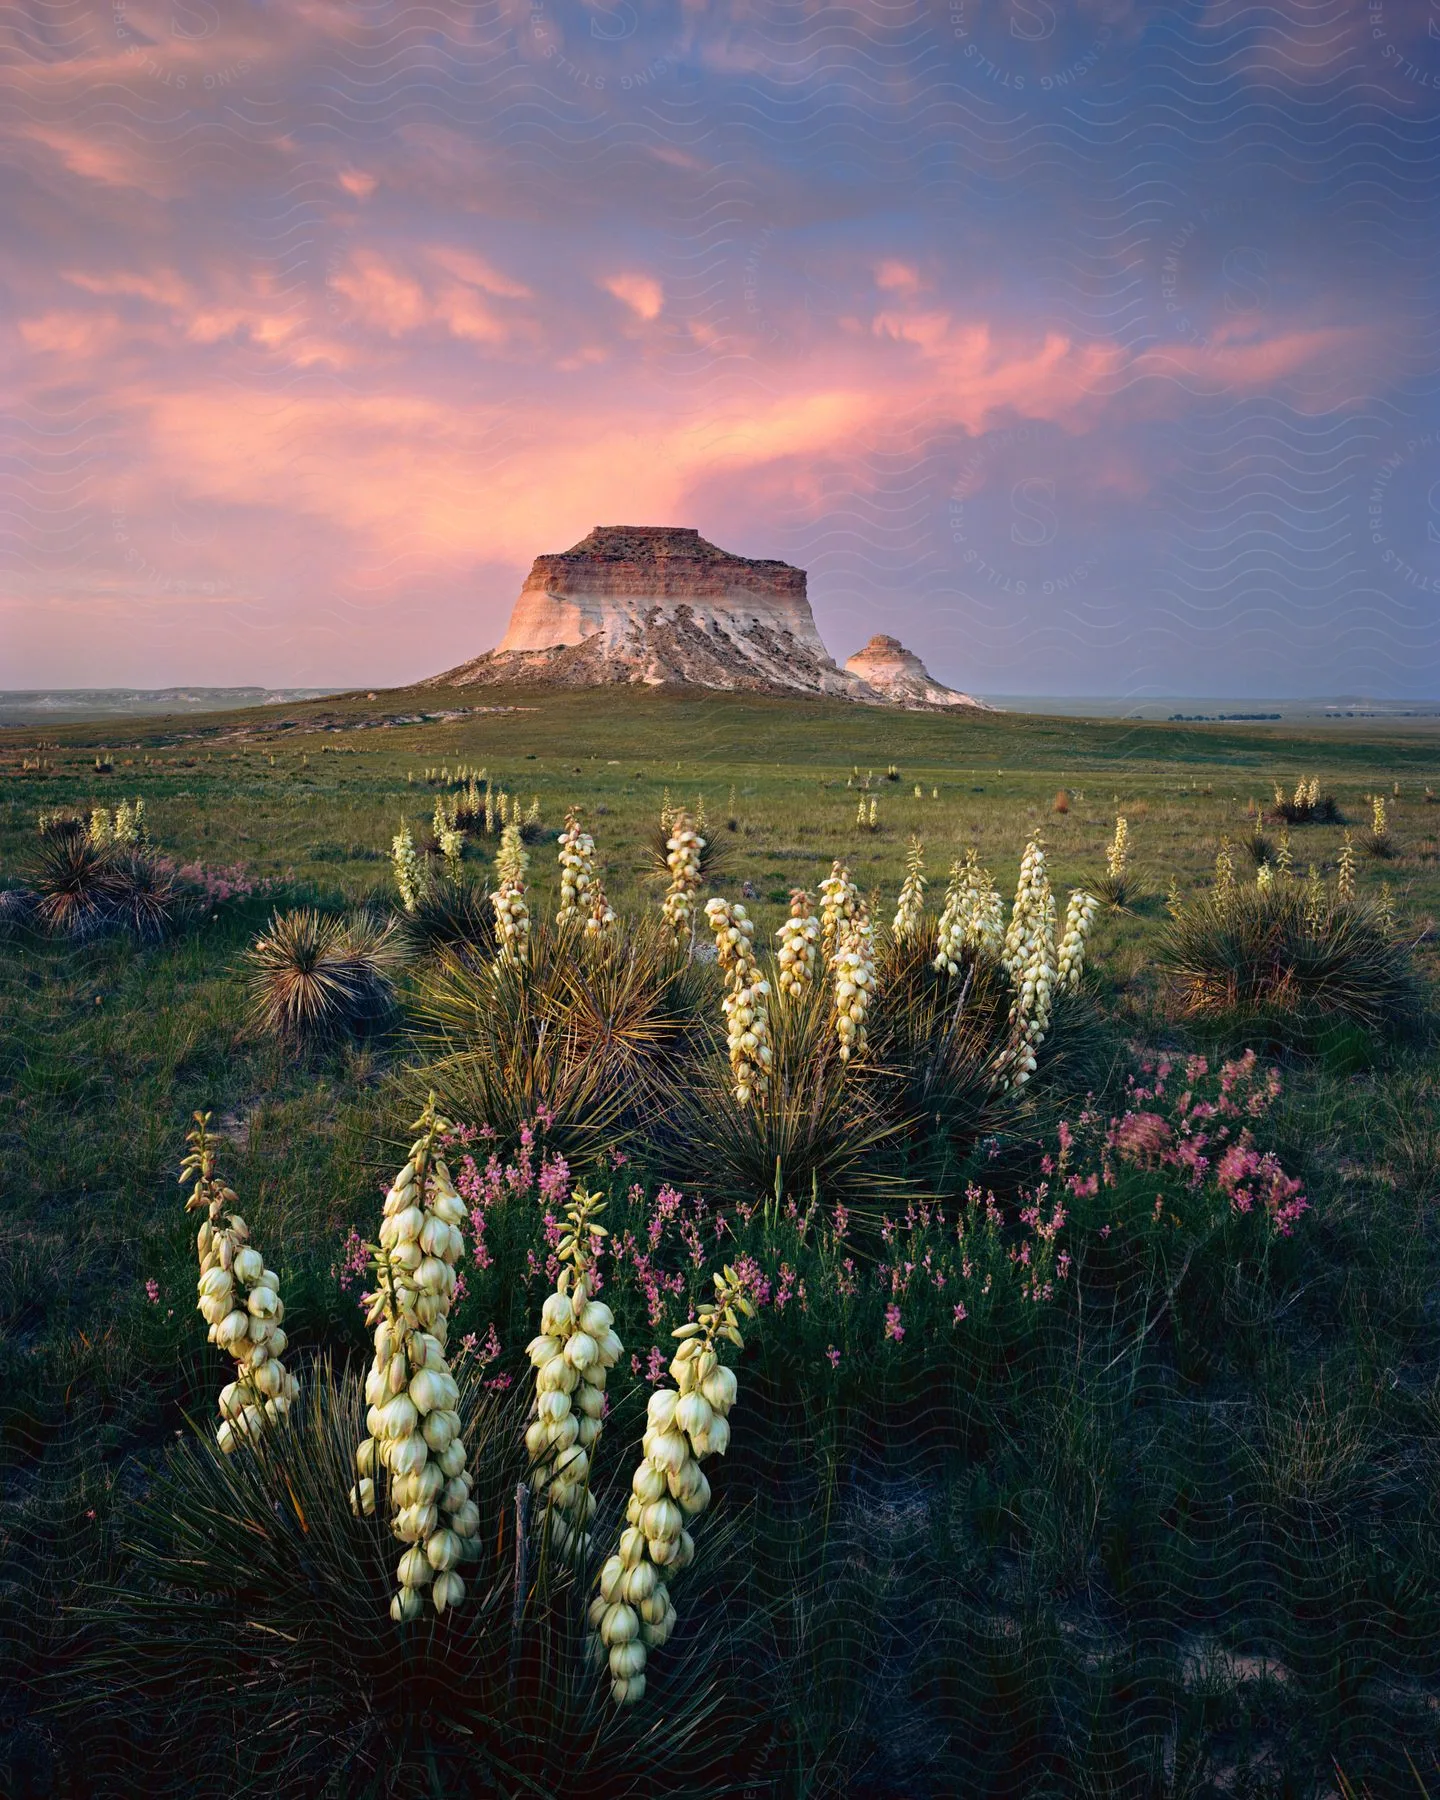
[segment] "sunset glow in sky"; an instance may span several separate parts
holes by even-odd
[[[321,0],[24,0],[4,24],[4,526],[0,559],[0,686],[407,682],[493,646],[530,562],[608,523],[692,525],[727,549],[804,566],[821,635],[841,660],[879,629],[899,634],[941,678],[974,692],[1440,695],[1440,0],[1331,0],[1283,6],[1028,0],[638,4],[634,0],[332,5]]]

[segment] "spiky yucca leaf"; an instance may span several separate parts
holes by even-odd
[[[480,1560],[462,1565],[468,1601],[441,1619],[428,1607],[416,1623],[397,1627],[387,1614],[398,1547],[383,1517],[356,1518],[349,1504],[355,1446],[365,1434],[365,1404],[358,1377],[336,1377],[322,1364],[283,1427],[233,1457],[222,1456],[205,1433],[176,1446],[130,1512],[118,1582],[101,1600],[83,1681],[70,1672],[58,1697],[100,1792],[108,1756],[121,1756],[127,1790],[144,1768],[147,1789],[316,1797],[331,1793],[399,1800],[422,1794],[630,1795],[640,1791],[720,1795],[731,1778],[725,1753],[744,1732],[738,1720],[722,1717],[724,1634],[698,1632],[672,1646],[642,1709],[620,1713],[586,1654],[585,1598],[562,1563],[519,1559],[526,1585],[516,1593],[516,1486],[526,1471],[520,1436],[524,1400],[485,1393],[474,1376],[462,1383],[460,1406],[481,1519]]]
[[[252,1017],[258,1029],[293,1042],[319,1042],[382,1019],[394,1002],[395,975],[403,959],[403,948],[394,921],[379,922],[364,913],[348,921],[307,908],[272,916],[269,926],[248,952]]]

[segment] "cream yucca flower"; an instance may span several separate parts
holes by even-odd
[[[1257,870],[1256,883],[1257,889],[1263,893],[1268,893],[1273,889],[1274,881],[1272,870],[1269,864],[1261,864]]]
[[[1339,855],[1337,879],[1337,900],[1344,905],[1353,904],[1356,898],[1356,858],[1351,833],[1347,830],[1344,834],[1343,844]]]
[[[138,798],[133,802],[121,801],[116,809],[111,830],[112,841],[117,845],[131,847],[143,844],[146,834],[143,798]]]
[[[491,898],[497,921],[498,958],[521,963],[528,962],[530,919],[525,887],[529,858],[523,843],[520,824],[512,822],[503,828],[495,866],[501,884]]]
[[[1216,856],[1214,879],[1214,889],[1217,900],[1225,902],[1234,896],[1236,884],[1234,859],[1229,837],[1222,834]]]
[[[667,805],[662,814],[662,824],[668,824],[666,863],[670,871],[670,880],[662,906],[663,916],[679,942],[687,941],[693,933],[695,922],[695,901],[701,881],[701,854],[706,842],[696,830],[690,814],[682,808],[672,811]]]
[[[1386,801],[1384,795],[1376,794],[1371,797],[1372,801],[1372,835],[1377,839],[1384,839],[1388,834],[1388,825]]]
[[[1127,871],[1129,851],[1129,838],[1128,823],[1124,815],[1117,815],[1113,836],[1106,850],[1107,872],[1111,879],[1118,882],[1123,880]]]
[[[425,885],[424,873],[407,823],[402,821],[400,829],[392,841],[392,864],[397,888],[404,910],[412,914],[416,911],[423,897]]]
[[[1056,909],[1048,876],[1041,836],[1036,832],[1026,847],[1002,955],[1015,994],[1010,1011],[1011,1043],[998,1060],[1005,1086],[1018,1087],[1026,1082],[1037,1066],[1035,1052],[1049,1029],[1053,988],[1056,981]]]
[[[835,952],[831,962],[836,1027],[841,1063],[847,1063],[853,1055],[863,1052],[867,1042],[866,1017],[874,989],[875,976],[873,931],[866,902],[857,899],[854,915],[841,921]]]
[[[1098,904],[1095,898],[1081,888],[1070,893],[1064,932],[1057,951],[1056,970],[1057,984],[1061,991],[1074,992],[1078,990],[1084,967],[1087,946]]]
[[[536,1401],[525,1442],[532,1461],[531,1487],[550,1507],[551,1542],[560,1554],[579,1557],[589,1552],[588,1524],[596,1508],[588,1483],[594,1448],[602,1429],[607,1374],[623,1352],[610,1309],[590,1293],[590,1276],[599,1240],[606,1235],[597,1217],[605,1209],[598,1196],[578,1186],[566,1211],[567,1229],[556,1250],[563,1265],[555,1289],[543,1306],[540,1332],[526,1352],[535,1370]]]
[[[811,896],[805,889],[797,888],[791,891],[789,916],[776,933],[779,944],[777,955],[779,992],[784,999],[799,1001],[807,994],[814,981],[821,921],[811,911]]]
[[[114,831],[112,819],[108,810],[104,808],[93,808],[90,814],[87,832],[88,841],[97,846],[105,846],[114,841]]]
[[[561,903],[556,915],[556,922],[563,925],[582,918],[587,913],[594,876],[594,837],[581,828],[577,812],[572,809],[567,812],[565,828],[560,835],[558,857],[561,881]]]
[[[977,851],[971,846],[964,860],[954,862],[937,933],[937,953],[933,967],[952,976],[960,972],[965,951],[979,952],[998,960],[1003,950],[1004,934],[1003,902],[988,871],[980,865]]]
[[[589,1609],[589,1620],[608,1663],[612,1697],[619,1706],[633,1704],[644,1696],[647,1654],[667,1643],[677,1618],[666,1583],[693,1561],[694,1542],[685,1524],[698,1518],[710,1501],[710,1486],[699,1464],[707,1455],[724,1455],[730,1440],[728,1417],[737,1396],[736,1376],[719,1359],[718,1344],[725,1341],[743,1350],[738,1318],[755,1316],[733,1268],[715,1279],[715,1301],[698,1308],[697,1318],[673,1333],[681,1343],[669,1367],[676,1389],[657,1389],[649,1398],[642,1460],[636,1470],[618,1549],[601,1568],[598,1594]]]
[[[1289,879],[1293,873],[1293,854],[1288,830],[1282,829],[1278,835],[1275,862],[1275,870],[1282,878]]]
[[[205,1213],[196,1239],[199,1260],[198,1309],[207,1322],[209,1341],[227,1352],[236,1364],[237,1378],[220,1393],[217,1444],[226,1454],[286,1414],[298,1393],[298,1383],[281,1360],[287,1345],[278,1277],[251,1243],[245,1219],[226,1209],[238,1204],[238,1195],[215,1175],[215,1157],[208,1131],[209,1114],[198,1112],[179,1180],[195,1184],[186,1205],[187,1211]]]
[[[722,1002],[727,1028],[727,1043],[737,1102],[744,1106],[767,1089],[772,1058],[768,1016],[769,982],[763,977],[753,946],[754,927],[743,905],[712,897],[704,910],[715,939],[718,963],[727,980],[727,991]]]
[[[415,1128],[420,1134],[386,1195],[378,1245],[372,1251],[377,1284],[366,1320],[375,1328],[373,1364],[365,1383],[368,1435],[356,1453],[357,1484],[351,1491],[351,1506],[361,1516],[375,1513],[382,1474],[387,1477],[391,1532],[408,1547],[397,1563],[398,1589],[389,1609],[396,1623],[418,1617],[427,1586],[437,1613],[460,1602],[466,1589],[455,1564],[475,1552],[480,1513],[470,1497],[472,1482],[458,1407],[459,1389],[445,1356],[449,1311],[456,1287],[455,1264],[463,1249],[464,1204],[434,1146],[449,1126],[435,1113],[433,1097]]]
[[[854,918],[859,902],[858,892],[843,861],[835,860],[830,875],[820,883],[821,956],[828,967],[833,960],[842,924]]]
[[[923,871],[923,842],[916,837],[912,837],[906,865],[906,875],[898,898],[897,907],[892,924],[893,935],[898,941],[920,934],[924,918],[924,894],[927,883]]]

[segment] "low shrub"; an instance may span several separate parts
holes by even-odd
[[[1342,901],[1316,896],[1308,884],[1281,879],[1265,887],[1233,887],[1206,894],[1181,907],[1162,938],[1158,959],[1183,1012],[1189,1016],[1254,1023],[1299,1047],[1331,1022],[1350,1022],[1373,1032],[1402,1030],[1415,1022],[1420,1006],[1420,992],[1408,949],[1395,935],[1382,911],[1357,900]]]

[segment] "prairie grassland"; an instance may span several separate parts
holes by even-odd
[[[1398,1037],[1346,1029],[1304,1047],[1256,1044],[1284,1079],[1260,1143],[1309,1201],[1290,1232],[1258,1237],[1253,1220],[1189,1209],[1170,1173],[1137,1150],[1131,1185],[1073,1201],[1074,1273],[1053,1304],[969,1311],[907,1287],[892,1313],[873,1276],[938,1253],[937,1226],[896,1208],[893,1237],[855,1238],[860,1277],[844,1274],[843,1247],[756,1194],[728,1229],[769,1285],[746,1351],[729,1457],[711,1471],[718,1518],[680,1609],[686,1658],[721,1695],[707,1767],[721,1790],[803,1795],[1256,1794],[1404,1791],[1409,1761],[1434,1786],[1440,1745],[1440,1353],[1437,1343],[1440,1064],[1427,1025]],[[1057,894],[1101,875],[1117,812],[1128,818],[1135,897],[1098,915],[1087,975],[1097,1116],[1163,1110],[1135,1056],[1235,1058],[1255,1024],[1185,1018],[1158,969],[1169,888],[1207,893],[1222,836],[1253,884],[1245,843],[1279,785],[1317,776],[1347,822],[1291,828],[1294,873],[1334,883],[1347,827],[1358,842],[1382,793],[1397,854],[1358,860],[1359,898],[1378,903],[1383,883],[1432,996],[1440,889],[1440,740],[1429,730],[1244,728],[883,714],[831,705],[620,691],[506,696],[513,710],[403,723],[478,696],[404,693],[298,704],[274,713],[0,734],[0,886],[21,882],[37,851],[36,815],[144,799],[150,837],[204,895],[169,941],[64,943],[13,929],[0,942],[0,1450],[8,1497],[0,1676],[17,1698],[0,1726],[0,1792],[119,1791],[144,1762],[157,1689],[123,1702],[103,1660],[117,1625],[106,1597],[134,1589],[130,1545],[152,1481],[194,1492],[195,1469],[171,1469],[177,1435],[210,1428],[219,1360],[194,1309],[194,1242],[174,1181],[191,1112],[212,1109],[228,1175],[283,1281],[294,1366],[365,1353],[356,1247],[373,1234],[423,1056],[410,989],[393,1025],[303,1053],[255,1032],[247,1014],[243,956],[275,906],[395,905],[388,846],[403,819],[423,839],[438,793],[426,770],[482,769],[542,819],[531,853],[531,911],[547,916],[558,901],[555,832],[578,804],[621,913],[656,910],[648,840],[664,800],[699,811],[726,854],[718,892],[746,901],[767,943],[796,884],[814,889],[839,856],[889,919],[912,835],[923,838],[933,913],[951,861],[973,845],[1008,896],[1027,837],[1042,829]],[[457,1317],[485,1379],[518,1382],[546,1278],[533,1267],[542,1144],[534,1166],[485,1203],[489,1266],[470,1263]],[[678,1165],[605,1168],[611,1214],[682,1288],[614,1287],[628,1350],[662,1342],[699,1280],[654,1198],[662,1179],[704,1196],[708,1149],[704,1124]],[[213,1698],[234,1745],[255,1733],[256,1760],[204,1764],[239,1792],[274,1776],[263,1705]],[[962,1175],[1033,1193],[1055,1124],[1035,1115],[1031,1141],[987,1150]],[[616,1369],[614,1451],[636,1435],[649,1373]],[[308,1743],[281,1791],[320,1794],[335,1764]],[[436,1792],[478,1793],[428,1744]],[[191,1791],[183,1760],[146,1771],[151,1790]],[[490,880],[495,839],[470,839],[466,879]],[[338,1743],[347,1708],[319,1684],[313,1705]],[[877,798],[878,830],[856,826],[859,792]],[[390,1791],[370,1761],[352,1791]],[[626,1793],[622,1762],[595,1790]],[[1016,1265],[996,1236],[996,1281]]]

